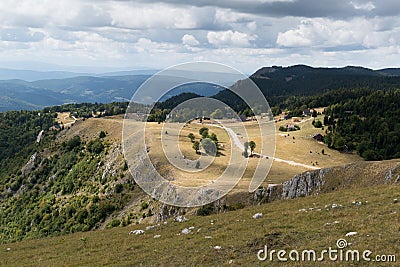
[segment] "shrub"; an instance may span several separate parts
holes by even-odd
[[[115,192],[118,193],[122,193],[122,192],[124,189],[123,185],[121,184],[117,184],[115,187]]]
[[[107,224],[107,228],[111,228],[118,227],[121,223],[122,222],[118,219],[114,219]]]
[[[103,131],[101,131],[99,135],[99,138],[105,138],[106,137],[106,133]]]
[[[94,139],[96,140],[91,140],[87,145],[87,150],[92,153],[96,154],[100,154],[104,149],[104,146],[100,139]]]
[[[199,216],[207,216],[213,213],[214,211],[212,204],[208,204],[204,206],[203,206],[197,210],[196,214]]]

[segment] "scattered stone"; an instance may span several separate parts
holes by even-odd
[[[261,213],[257,213],[252,216],[254,219],[262,218],[263,216],[263,214]]]
[[[214,246],[214,249],[217,250],[221,250],[221,246]]]
[[[395,204],[398,203],[398,199],[393,199],[393,203]]]
[[[191,226],[187,229],[192,230],[196,227],[192,226]]]
[[[164,221],[164,225],[168,224],[168,222],[166,221]]]
[[[181,222],[189,221],[188,220],[188,219],[181,215],[176,217],[176,221]]]
[[[205,236],[205,239],[212,239],[212,236]]]
[[[7,248],[6,251],[11,251],[11,248]]]
[[[325,223],[325,226],[336,225],[334,224],[339,224],[339,221],[335,221],[331,223],[329,222]]]
[[[352,236],[357,234],[357,232],[348,232],[345,236],[347,237]]]
[[[188,234],[192,231],[187,228],[185,228],[181,231],[183,235],[184,234]]]
[[[155,227],[156,226],[148,226],[144,229],[147,230],[149,230]]]
[[[357,206],[361,206],[362,204],[362,202],[360,201],[353,201],[352,204]]]
[[[160,235],[156,235],[154,236],[155,240],[156,238],[160,238],[162,236]]]
[[[130,231],[129,234],[129,235],[133,234],[138,235],[144,234],[144,230],[132,230],[134,231]]]
[[[306,209],[302,208],[304,209],[299,209],[299,212],[306,212]]]
[[[232,260],[233,259],[229,260],[228,264],[233,264],[235,262]]]

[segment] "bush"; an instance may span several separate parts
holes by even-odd
[[[95,139],[97,140],[91,140],[87,145],[87,150],[92,153],[96,154],[100,154],[104,149],[104,146],[100,139]]]
[[[196,214],[199,216],[207,216],[213,213],[214,211],[212,204],[208,204],[204,206],[203,206],[197,210]]]
[[[286,132],[287,131],[286,127],[282,126],[280,126],[279,129],[279,131]]]
[[[118,219],[114,219],[107,224],[107,228],[111,228],[118,227],[121,223],[122,222]]]
[[[103,131],[101,131],[99,135],[99,138],[105,138],[106,137],[106,133]]]
[[[146,202],[142,202],[141,205],[141,210],[144,210],[148,208],[149,206],[150,205]]]
[[[122,192],[124,189],[123,185],[121,184],[117,184],[115,187],[115,192],[118,193],[122,193]]]
[[[314,127],[317,128],[322,128],[323,126],[322,122],[318,120],[316,122],[315,120]]]

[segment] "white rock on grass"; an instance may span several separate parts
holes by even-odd
[[[347,237],[356,235],[358,233],[356,232],[348,232],[345,236]]]
[[[144,231],[142,230],[132,230],[134,231],[130,231],[129,234],[129,235],[134,234],[135,235],[139,235],[144,234]]]
[[[181,231],[183,235],[184,234],[188,234],[192,231],[187,228],[185,228]]]
[[[214,249],[217,250],[221,250],[221,246],[214,246]]]
[[[192,226],[191,226],[187,229],[192,230],[196,227]]]
[[[179,216],[177,216],[175,220],[179,222],[183,222],[188,221],[188,219],[181,215]]]
[[[212,239],[212,236],[205,236],[205,239]]]
[[[331,226],[329,225],[339,224],[339,221],[335,221],[331,223],[329,222],[325,223],[325,226]]]
[[[257,213],[252,216],[254,219],[262,218],[263,216],[263,214],[261,213]]]
[[[156,235],[154,236],[155,240],[156,238],[160,238],[162,236],[160,235]]]

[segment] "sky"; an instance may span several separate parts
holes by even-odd
[[[65,68],[69,66],[86,66],[93,69],[161,69],[177,64],[196,61],[212,61],[228,65],[246,73],[251,73],[264,66],[306,64],[318,67],[340,67],[349,65],[373,68],[400,67],[400,1],[396,0],[234,0],[199,0],[195,1],[167,0],[112,1],[108,0],[1,0],[0,5],[0,67],[34,69]]]

